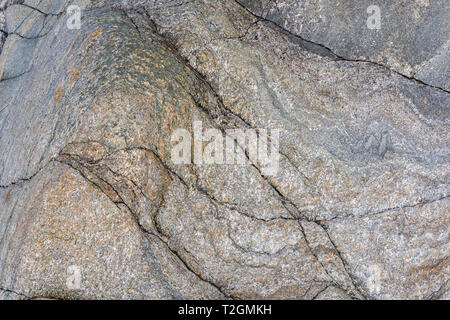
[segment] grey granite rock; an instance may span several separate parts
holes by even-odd
[[[0,58],[0,80],[6,80],[13,79],[19,76],[23,75],[28,72],[31,67],[32,61],[32,54],[36,44],[37,43],[35,39],[27,39],[15,34],[11,34],[7,39],[4,46],[4,51]]]
[[[358,1],[300,0],[294,1],[272,0],[237,0],[256,15],[273,22],[290,32],[307,40],[325,46],[344,59],[352,60],[369,61],[386,66],[408,77],[413,77],[434,86],[450,90],[450,73],[448,69],[450,62],[449,52],[450,22],[450,8],[448,1],[442,0],[433,1],[427,0],[407,0],[383,2],[370,0]],[[380,15],[380,23],[379,28],[372,27],[371,20],[375,13],[373,6],[378,6]]]
[[[0,299],[60,298],[65,299],[181,299],[447,299],[449,292],[449,116],[450,94],[445,90],[407,77],[395,65],[343,60],[321,45],[298,37],[283,23],[283,9],[265,13],[269,3],[244,3],[253,14],[236,1],[67,1],[55,3],[48,0],[27,4],[46,17],[42,31],[40,19],[25,18],[17,32],[31,32],[33,40],[10,34],[0,58],[0,176]],[[221,133],[231,129],[279,129],[279,168],[275,175],[266,175],[261,164],[252,163],[248,152],[241,165],[213,164],[175,164],[171,156],[173,131],[180,128],[193,135],[195,120]],[[434,79],[447,64],[444,51],[437,56],[431,50],[431,67],[423,68],[423,78]],[[68,29],[66,7],[71,4],[82,6],[82,29]],[[407,64],[424,58],[418,52],[411,61],[400,53],[392,56]],[[321,4],[330,13],[334,6]],[[437,14],[435,23],[445,26]],[[354,35],[344,34],[346,42]]]
[[[12,5],[7,8],[5,13],[6,21],[6,31],[9,33],[14,33],[20,26],[34,11],[34,10],[28,7],[21,5]]]
[[[1,54],[3,46],[8,34],[6,21],[6,17],[5,12],[8,7],[13,5],[22,3],[24,1],[22,0],[1,0],[0,3],[0,54]]]

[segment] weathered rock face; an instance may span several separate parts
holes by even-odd
[[[5,11],[8,7],[14,4],[18,4],[23,3],[23,0],[4,0],[0,1],[0,53],[1,53],[3,45],[8,34],[5,12]]]
[[[25,1],[23,5],[12,5],[6,11],[8,35],[0,59],[0,297],[6,299],[45,297],[56,298],[219,299],[223,298],[312,299],[449,299],[449,125],[448,60],[438,52],[448,44],[448,3],[437,15],[431,2],[420,12],[414,26],[429,20],[438,28],[431,45],[406,39],[400,51],[391,50],[385,39],[405,39],[385,27],[383,37],[357,42],[354,34],[342,31],[330,17],[352,15],[356,12],[324,2],[284,1],[268,2],[202,1]],[[263,168],[247,159],[243,165],[173,163],[171,134],[178,128],[193,134],[195,121],[221,132],[231,129],[279,130],[279,169],[275,175],[265,175]],[[65,9],[72,4],[82,7],[81,29],[68,29]],[[333,32],[327,35],[319,22],[314,33],[297,28],[313,21],[316,11],[323,12],[325,24]],[[373,56],[365,41],[381,41]],[[431,78],[408,79],[419,70],[424,70]],[[73,286],[74,269],[79,271],[78,286]],[[398,21],[393,12],[389,21]]]
[[[369,61],[386,66],[408,77],[413,77],[426,83],[450,91],[450,85],[449,77],[450,53],[449,31],[450,27],[450,7],[446,0],[417,0],[381,1],[364,0],[360,1],[337,0],[299,0],[295,1],[283,0],[237,0],[251,12],[259,17],[273,22],[290,32],[301,37],[306,40],[320,44],[330,49],[337,55],[348,60]],[[379,18],[379,25],[375,23],[375,18]]]

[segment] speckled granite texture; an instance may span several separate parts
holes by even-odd
[[[403,0],[381,5],[382,26],[379,30],[366,29],[368,1],[272,1],[196,0],[188,1],[24,0],[21,4],[0,0],[0,24],[5,40],[0,57],[0,299],[54,298],[59,299],[449,299],[450,250],[449,235],[450,122],[449,63],[449,1]],[[181,127],[192,133],[194,120],[221,132],[231,129],[279,129],[279,171],[270,177],[248,159],[244,165],[182,165],[171,162],[171,133]],[[81,7],[81,29],[68,29],[68,5]],[[75,266],[80,273],[76,288],[70,285]]]

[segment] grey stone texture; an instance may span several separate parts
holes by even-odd
[[[347,0],[342,7],[323,1],[304,1],[238,2],[229,0],[179,1],[60,1],[42,0],[19,9],[30,13],[20,21],[18,13],[10,19],[15,33],[8,35],[0,60],[0,299],[449,299],[449,199],[449,95],[446,52],[438,53],[448,41],[448,3],[434,10],[435,1],[409,1],[406,9],[424,3],[417,22],[432,20],[435,30],[425,42],[414,42],[410,34],[389,35],[388,21],[401,21],[395,4],[385,23],[377,54],[364,47],[370,34],[358,35],[344,28],[347,15],[363,21]],[[192,123],[201,120],[205,128],[228,129],[280,129],[280,166],[276,176],[263,175],[261,167],[247,160],[244,165],[182,165],[171,162],[171,133],[180,127],[192,133]],[[71,3],[82,7],[82,28],[69,30],[65,10]],[[312,21],[320,8],[327,24],[317,22],[316,33],[299,33],[297,27]],[[80,287],[68,286],[71,265],[81,268]],[[389,49],[390,36],[402,42],[400,51]]]
[[[350,60],[367,61],[386,66],[408,77],[417,79],[426,83],[450,91],[450,85],[450,44],[449,40],[450,20],[450,7],[447,0],[413,0],[383,1],[363,0],[359,1],[337,0],[237,0],[255,15],[273,22],[290,32],[307,40],[327,47],[340,57]],[[370,22],[374,12],[371,6],[378,6],[380,14],[380,28],[369,28]]]

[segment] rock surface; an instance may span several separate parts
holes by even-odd
[[[356,61],[367,61],[386,66],[408,77],[417,79],[434,86],[450,91],[450,44],[449,40],[450,20],[450,7],[447,0],[407,0],[380,2],[369,0],[356,1],[338,0],[298,0],[294,1],[284,0],[237,0],[251,12],[262,19],[266,19],[282,27],[287,31],[304,39],[327,47],[340,57],[344,59]],[[380,26],[375,26],[372,20],[378,8]]]
[[[404,12],[393,4],[381,33],[374,37],[365,29],[363,37],[344,23],[349,16],[365,23],[366,16],[357,17],[356,9],[320,1],[236,1],[225,0],[189,1],[77,1],[28,0],[7,8],[8,35],[0,57],[0,299],[54,298],[67,299],[229,299],[449,299],[450,248],[449,168],[448,15],[450,7],[443,1],[408,1]],[[280,131],[278,173],[270,177],[248,159],[243,165],[179,165],[171,160],[171,133],[179,127],[193,133],[194,120],[221,132],[236,128],[275,129]],[[423,4],[417,19],[402,27],[410,31],[405,35],[387,23],[406,22],[400,14]],[[81,30],[67,28],[69,4],[82,7]],[[431,20],[422,31],[433,35],[424,42],[412,40],[414,29]],[[80,273],[79,287],[68,286],[75,266]],[[375,52],[367,45],[378,42]],[[388,46],[395,38],[399,47]]]

